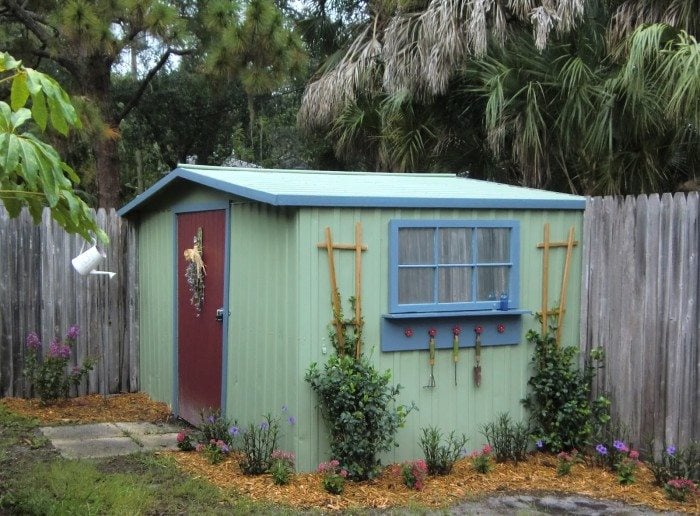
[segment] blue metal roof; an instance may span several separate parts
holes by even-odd
[[[346,172],[234,168],[192,165],[179,165],[176,169],[120,209],[118,213],[123,216],[146,206],[149,200],[173,182],[184,181],[202,185],[237,196],[277,206],[353,207],[428,208],[540,209],[585,210],[584,197],[460,177],[453,174]]]

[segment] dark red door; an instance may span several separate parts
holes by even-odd
[[[225,210],[181,213],[177,215],[177,231],[178,323],[178,397],[180,417],[195,425],[200,423],[201,410],[221,409],[223,322],[217,319],[217,309],[223,308],[225,247]],[[185,257],[185,251],[194,247],[194,238],[201,233],[202,250],[201,255],[205,268],[203,298],[199,311],[193,304],[191,288],[186,276],[188,261]]]

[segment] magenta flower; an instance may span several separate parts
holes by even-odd
[[[428,331],[428,335],[431,337],[435,337],[437,333],[437,330],[434,328],[430,328]]]
[[[186,436],[185,432],[184,431],[177,433],[176,439],[177,443],[181,443],[185,440]]]
[[[33,351],[37,351],[41,348],[41,344],[40,340],[38,336],[35,332],[30,332],[27,336],[26,341],[26,345],[29,350]]]
[[[459,326],[455,326],[452,328],[452,332],[454,336],[459,336],[461,333],[461,327]]]
[[[483,330],[482,326],[478,325],[474,328],[474,332],[478,335],[480,335],[483,331]]]
[[[630,459],[634,460],[638,460],[639,456],[639,452],[635,450],[633,450],[629,452],[629,455]]]
[[[66,337],[67,340],[75,341],[79,335],[80,330],[78,325],[71,325],[68,330]]]

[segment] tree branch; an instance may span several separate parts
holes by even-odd
[[[76,81],[80,82],[81,74],[80,65],[76,61],[68,59],[62,56],[52,54],[43,49],[36,49],[31,52],[41,58],[46,58],[51,60],[63,67],[69,74],[73,76]]]
[[[132,97],[119,114],[114,121],[115,125],[122,121],[138,103],[145,91],[148,85],[156,75],[168,61],[170,55],[177,55],[181,56],[191,54],[194,49],[185,49],[181,50],[170,48],[168,48],[153,68],[148,73],[141,83],[139,87]]]
[[[14,0],[5,0],[4,3],[15,18],[31,32],[33,33],[42,44],[45,47],[49,46],[49,35],[41,24],[36,21],[42,19],[34,13],[25,9],[23,5],[19,5],[19,3]]]

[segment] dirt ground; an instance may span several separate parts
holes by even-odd
[[[345,492],[340,496],[330,495],[322,489],[320,475],[313,473],[296,474],[288,486],[276,486],[269,475],[247,476],[240,473],[235,454],[219,465],[210,465],[200,453],[171,452],[182,469],[198,477],[202,477],[223,488],[232,488],[257,500],[263,500],[303,509],[316,508],[330,510],[370,508],[383,509],[420,506],[434,508],[458,507],[466,500],[482,499],[487,496],[517,493],[537,494],[540,498],[550,493],[558,496],[581,495],[586,498],[623,502],[630,510],[642,512],[645,507],[658,511],[670,511],[700,514],[700,499],[682,504],[667,500],[662,488],[654,485],[652,473],[644,466],[639,468],[634,485],[621,486],[613,472],[584,464],[575,464],[570,475],[563,477],[556,476],[556,458],[546,454],[533,454],[525,463],[515,464],[510,463],[496,464],[491,472],[484,475],[475,473],[468,458],[457,462],[451,474],[441,477],[429,477],[422,491],[410,490],[404,486],[396,466],[389,465],[378,478],[367,482],[347,482]],[[43,425],[70,424],[94,422],[137,421],[159,422],[169,420],[170,414],[166,404],[153,402],[145,394],[124,394],[106,397],[95,395],[72,399],[50,407],[43,407],[38,402],[6,397],[0,402],[12,411],[35,418]]]

